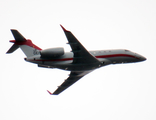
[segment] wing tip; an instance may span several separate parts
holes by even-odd
[[[48,89],[47,92],[51,95],[53,95],[53,93],[51,93]]]
[[[63,31],[68,32],[70,31],[66,30],[60,23],[60,25],[63,30]]]
[[[10,31],[17,31],[17,29],[10,29]]]

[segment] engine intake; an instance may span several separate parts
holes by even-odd
[[[42,58],[52,58],[62,56],[64,53],[64,49],[61,47],[57,47],[59,48],[51,48],[43,50],[40,51],[41,57]]]

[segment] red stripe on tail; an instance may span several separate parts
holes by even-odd
[[[10,40],[10,42],[12,42],[16,44],[17,45],[26,45],[34,48],[38,50],[43,50],[37,46],[36,45],[32,43],[32,41],[28,39],[28,40],[20,42],[18,42],[15,40]]]

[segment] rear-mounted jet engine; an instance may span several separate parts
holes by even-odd
[[[64,55],[64,49],[61,47],[57,47],[59,48],[51,48],[43,50],[40,51],[41,57],[42,58],[50,58],[59,57],[63,55]]]

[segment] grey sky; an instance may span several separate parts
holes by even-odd
[[[0,37],[1,41],[0,48],[1,61],[0,92],[0,119],[5,120],[15,119],[18,120],[44,120],[49,120],[53,119],[58,120],[66,119],[71,120],[84,120],[88,119],[109,120],[139,120],[155,120],[156,106],[156,97],[155,56],[156,46],[155,48],[156,34],[156,0],[132,0],[128,1],[122,0],[112,0],[108,1],[104,0],[99,0],[93,1],[85,0],[74,1],[68,0],[64,1],[44,0],[45,1],[37,0],[7,0],[3,1],[1,0],[0,3]],[[112,65],[98,69],[83,78],[71,87],[58,96],[50,96],[46,91],[47,89],[51,91],[55,90],[64,80],[68,76],[69,72],[63,70],[38,68],[35,64],[28,63],[24,61],[24,54],[19,50],[10,55],[5,54],[12,44],[8,41],[14,39],[9,29],[17,29],[27,38],[31,39],[35,44],[43,49],[53,47],[64,47],[66,51],[70,51],[70,45],[68,47],[66,38],[59,24],[61,24],[67,29],[71,31],[88,50],[107,49],[128,49],[134,52],[141,54],[147,58],[147,61],[134,64]]]

